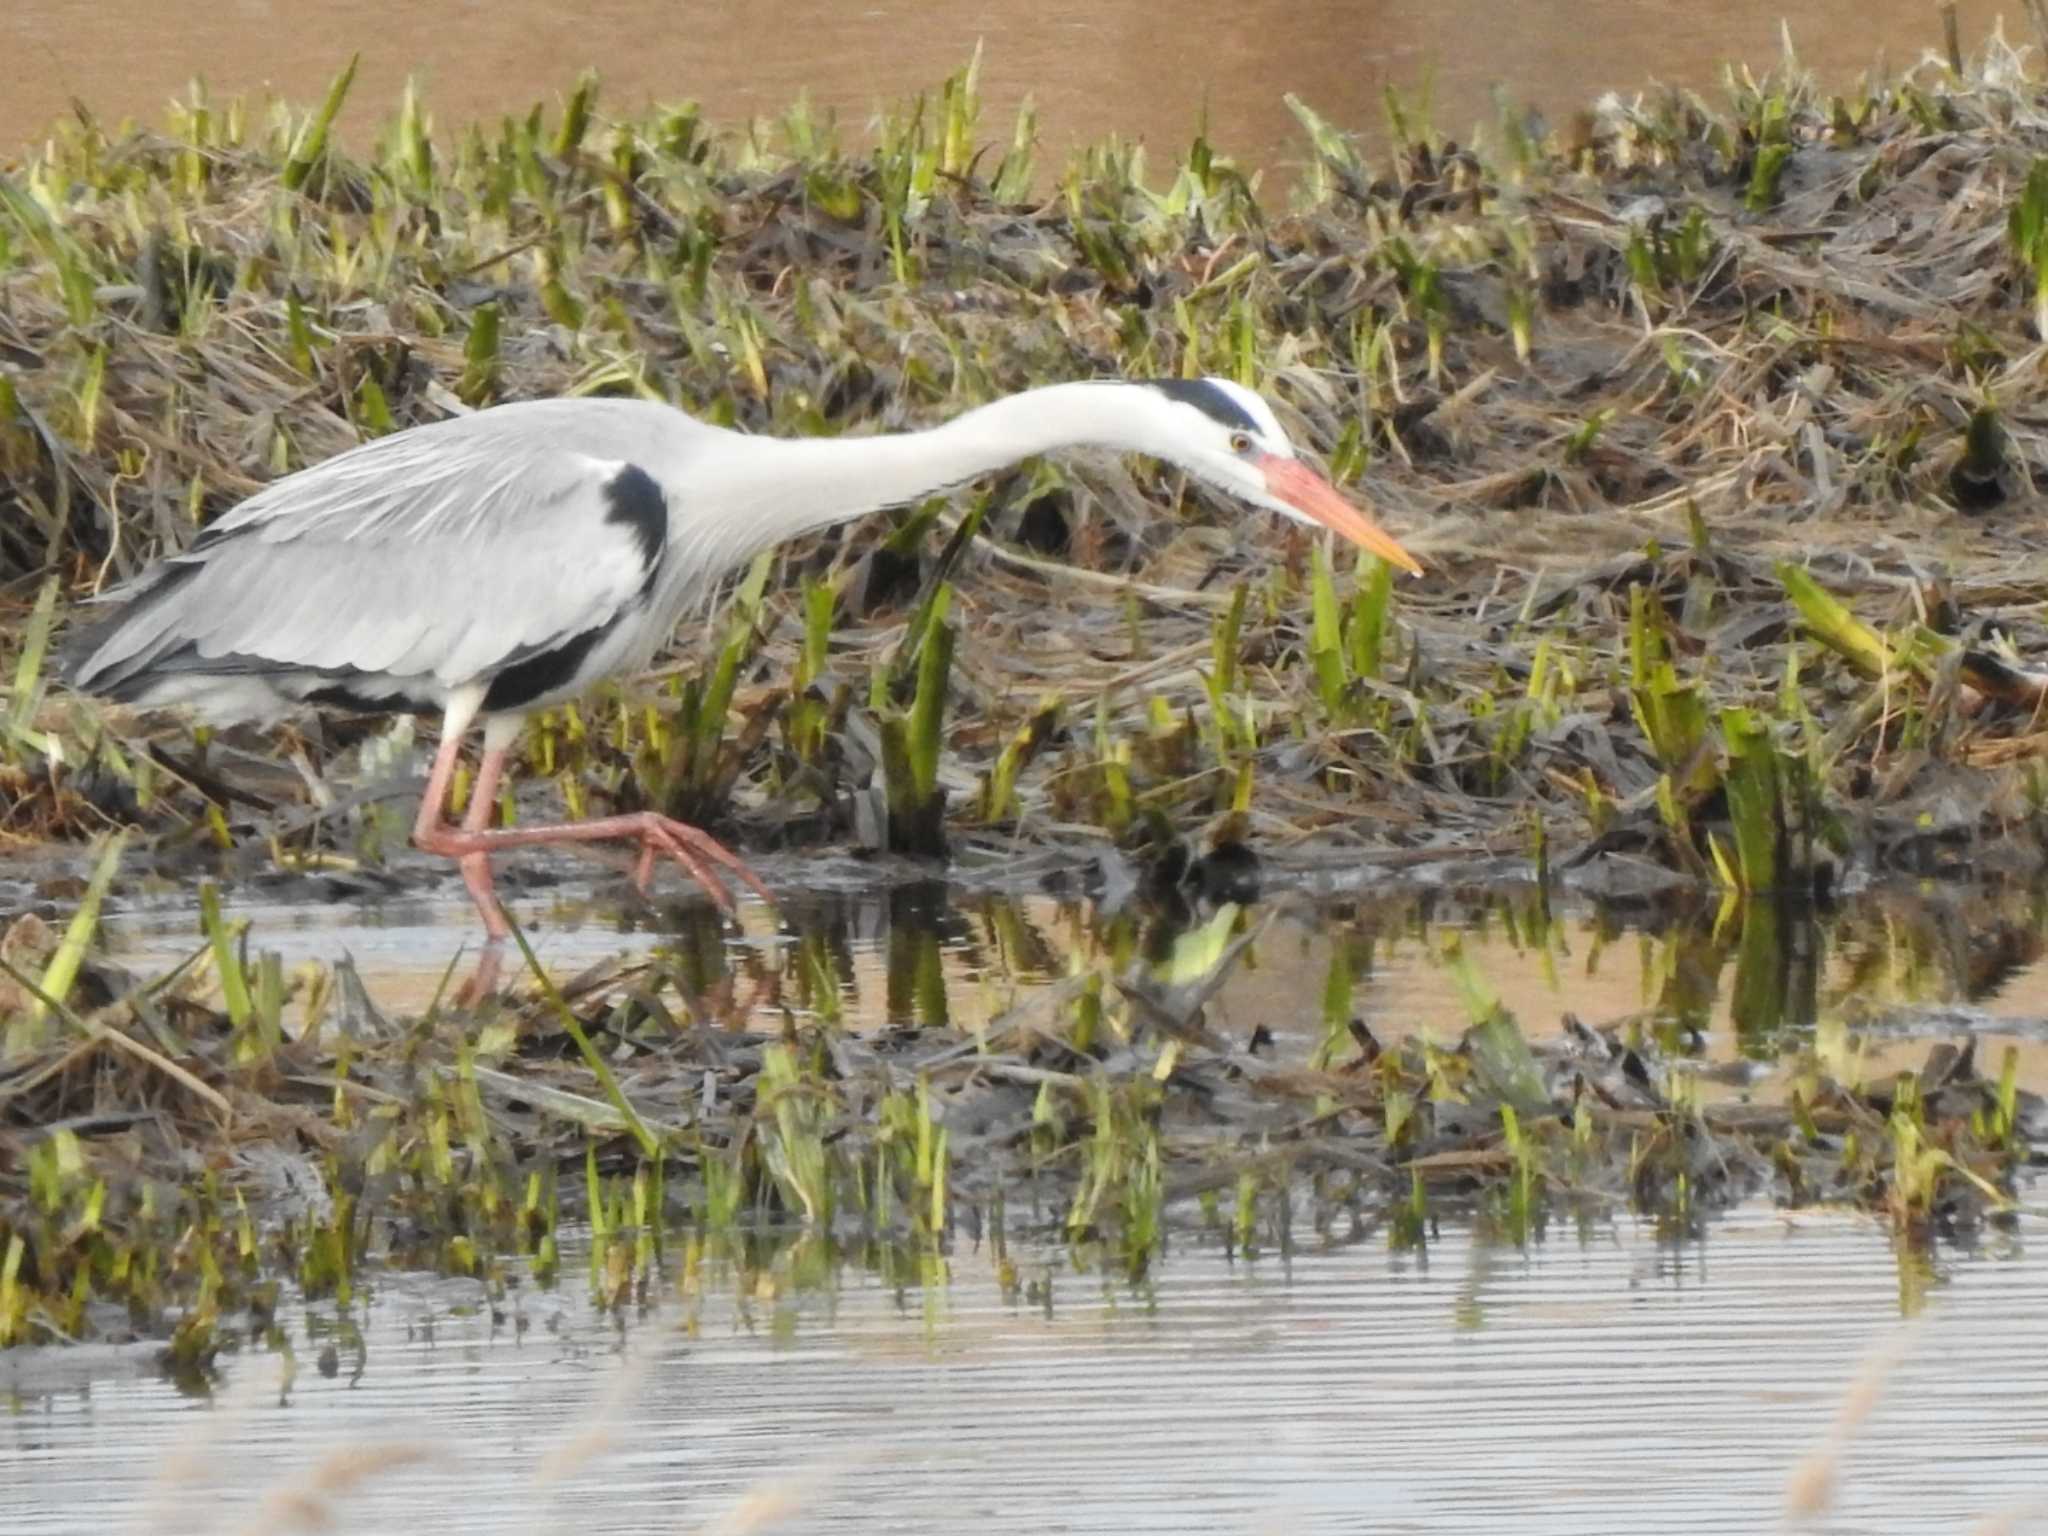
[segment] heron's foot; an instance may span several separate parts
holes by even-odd
[[[703,830],[654,812],[638,812],[585,821],[532,827],[481,828],[428,825],[416,829],[414,843],[424,851],[456,858],[493,940],[510,933],[492,888],[488,855],[507,848],[607,841],[633,841],[640,846],[634,869],[635,884],[644,892],[650,883],[656,858],[665,855],[675,860],[726,913],[735,907],[732,892],[715,871],[723,870],[772,907],[773,900],[764,884],[745,863]]]
[[[637,822],[640,851],[632,879],[643,895],[649,890],[657,856],[663,853],[674,859],[725,912],[734,910],[732,895],[724,882],[714,873],[713,866],[722,869],[753,891],[765,904],[774,905],[766,886],[747,864],[709,834],[689,824],[652,812],[643,812],[627,819]]]

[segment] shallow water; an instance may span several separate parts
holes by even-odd
[[[820,1290],[776,1290],[790,1257],[740,1282],[712,1265],[686,1298],[670,1268],[643,1312],[623,1319],[597,1311],[576,1280],[515,1296],[499,1322],[460,1284],[392,1279],[339,1319],[331,1306],[285,1307],[278,1320],[300,1368],[287,1383],[281,1355],[256,1349],[225,1359],[213,1404],[157,1381],[116,1381],[17,1402],[0,1424],[0,1527],[14,1536],[239,1528],[265,1493],[350,1444],[399,1442],[437,1460],[371,1477],[335,1501],[348,1532],[701,1531],[747,1496],[786,1500],[784,1529],[918,1532],[1321,1531],[1753,1532],[1777,1528],[1796,1465],[1824,1441],[1872,1353],[1903,1351],[1873,1415],[1846,1442],[1830,1532],[1959,1533],[1973,1520],[2048,1494],[2048,1332],[2035,1217],[1978,1253],[1941,1253],[1934,1288],[1864,1218],[1743,1210],[1679,1247],[1624,1219],[1514,1251],[1447,1230],[1422,1254],[1390,1254],[1383,1238],[1233,1262],[1210,1244],[1183,1240],[1142,1291],[1073,1271],[1057,1252],[1021,1264],[1049,1293],[1005,1299],[988,1251],[957,1251],[946,1282],[905,1288],[849,1266]],[[601,1427],[601,1443],[558,1483],[537,1487],[536,1466],[574,1438]],[[190,1485],[165,1487],[174,1452],[190,1454]],[[1901,1329],[1902,1296],[1925,1293],[1920,1320]],[[339,1343],[332,1376],[315,1367],[327,1343]]]
[[[933,87],[984,42],[985,135],[1006,143],[1018,103],[1034,97],[1050,153],[1115,132],[1175,152],[1206,122],[1214,143],[1258,166],[1301,160],[1303,142],[1281,98],[1294,91],[1340,124],[1377,130],[1387,86],[1432,98],[1438,125],[1459,138],[1495,116],[1494,91],[1561,118],[1606,90],[1637,91],[1653,78],[1710,90],[1731,58],[1765,68],[1781,56],[1781,20],[1789,18],[1800,56],[1839,89],[1882,58],[1903,67],[1942,41],[1934,7],[1923,0],[1814,0],[1795,8],[1770,0],[1688,5],[1666,0],[1380,0],[1178,0],[1168,9],[1139,0],[1041,0],[1036,5],[930,4],[928,0],[779,0],[737,7],[700,0],[598,0],[585,6],[473,0],[424,6],[399,0],[320,8],[274,0],[15,0],[0,9],[0,158],[81,102],[103,118],[151,120],[198,75],[222,95],[273,87],[300,104],[316,100],[352,53],[363,55],[345,135],[363,144],[415,73],[444,127],[497,117],[564,92],[582,67],[597,67],[616,108],[697,98],[720,124],[782,112],[802,91],[858,131],[876,108]],[[1990,0],[1961,0],[1962,37],[1974,47],[2002,10]],[[2022,10],[2004,6],[2007,22],[2025,30]]]
[[[1015,1198],[1007,1215],[1018,1284],[1005,1290],[997,1252],[960,1235],[946,1259],[898,1252],[837,1263],[820,1247],[767,1240],[693,1262],[673,1237],[638,1309],[609,1314],[594,1302],[573,1240],[555,1287],[520,1286],[494,1308],[473,1283],[373,1272],[355,1306],[285,1304],[274,1336],[224,1356],[210,1402],[119,1363],[97,1380],[23,1386],[0,1365],[0,1532],[253,1530],[262,1498],[358,1441],[431,1452],[431,1462],[377,1472],[336,1499],[350,1533],[705,1530],[748,1499],[775,1501],[786,1530],[1249,1532],[1525,1528],[1540,1532],[1748,1532],[1776,1528],[1800,1460],[1825,1442],[1873,1351],[1903,1350],[1876,1413],[1845,1442],[1830,1532],[1950,1532],[2048,1493],[2048,1317],[2039,1265],[2048,1219],[2032,1209],[1970,1248],[1899,1256],[1884,1226],[1851,1213],[1741,1208],[1679,1244],[1623,1213],[1599,1211],[1520,1250],[1447,1224],[1423,1251],[1394,1251],[1383,1229],[1262,1231],[1258,1255],[1232,1257],[1214,1234],[1181,1228],[1137,1289],[1040,1236],[1059,1222]],[[1467,1016],[1444,950],[1453,937],[1537,1036],[1574,1010],[1594,1024],[1641,1013],[1704,1059],[1768,1070],[1817,1017],[1857,1019],[1874,1057],[1917,1066],[1933,1038],[1973,1029],[1985,1055],[2014,1042],[2033,1086],[2048,1084],[2048,903],[2037,897],[1918,886],[1867,893],[1831,912],[1790,915],[1761,942],[1711,912],[1626,915],[1515,892],[1390,891],[1377,900],[1289,907],[1212,1006],[1211,1023],[1235,1038],[1265,1024],[1298,1056],[1322,1035],[1328,993],[1386,1039],[1420,1028],[1451,1036]],[[629,916],[610,887],[564,883],[519,904],[557,975],[626,952],[686,951],[730,1023],[830,1012],[847,1028],[992,1018],[1068,970],[1167,945],[1196,914],[921,884],[841,889],[831,879],[729,929],[687,904]],[[432,991],[471,918],[444,893],[389,904],[264,905],[246,888],[227,904],[292,961],[354,956],[371,996],[393,1011]],[[193,944],[194,916],[173,904],[109,920],[122,959],[155,967]],[[541,1489],[535,1467],[611,1415],[581,1462]],[[834,991],[798,995],[799,970],[834,976]],[[166,1491],[174,1464],[196,1480]]]
[[[1453,941],[1534,1038],[1557,1034],[1568,1012],[1595,1026],[1641,1016],[1705,1063],[1771,1062],[1822,1019],[1842,1019],[1864,1030],[1874,1064],[1918,1066],[1931,1038],[1974,1033],[1987,1063],[2008,1043],[2019,1051],[2023,1082],[2048,1090],[2048,895],[1907,884],[1867,891],[1832,908],[1724,921],[1715,910],[1627,911],[1522,890],[1455,892],[1386,886],[1372,898],[1318,902],[1282,896],[1273,922],[1210,1005],[1210,1023],[1235,1040],[1262,1026],[1302,1053],[1325,1032],[1334,984],[1349,1013],[1387,1041],[1422,1030],[1453,1037],[1470,1019],[1447,949]],[[558,978],[621,957],[686,952],[706,977],[706,1006],[732,1027],[777,1028],[785,1013],[826,1014],[853,1031],[918,1023],[977,1027],[1081,966],[1122,966],[1135,954],[1157,954],[1201,914],[1142,901],[1111,911],[1089,900],[948,888],[940,881],[796,888],[770,864],[767,877],[786,893],[779,915],[754,902],[728,927],[703,903],[627,909],[619,888],[570,882],[515,904],[541,959]],[[423,1011],[478,931],[460,885],[448,880],[417,896],[367,903],[269,902],[246,888],[227,895],[230,914],[251,920],[251,949],[279,951],[288,966],[352,960],[371,998],[389,1014]],[[199,947],[197,915],[188,898],[114,912],[104,924],[111,956],[139,972],[160,973]],[[799,979],[822,973],[805,959],[806,946],[825,956],[832,995],[800,994]]]

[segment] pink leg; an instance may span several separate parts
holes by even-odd
[[[509,936],[510,929],[494,891],[487,855],[462,856],[463,850],[444,846],[445,839],[459,835],[445,825],[442,814],[461,747],[461,732],[445,732],[432,764],[412,835],[414,844],[424,851],[457,856],[464,881],[483,920],[490,940],[495,943]],[[495,794],[495,782],[502,763],[486,753],[464,822],[465,830],[477,829],[488,818]]]
[[[508,936],[510,930],[495,895],[488,862],[489,853],[500,848],[630,839],[641,845],[634,878],[644,892],[658,853],[673,857],[724,911],[733,909],[732,896],[710,867],[723,867],[767,902],[773,901],[763,883],[743,862],[703,831],[657,813],[641,812],[567,824],[495,829],[486,827],[503,769],[504,750],[486,751],[462,828],[446,824],[442,813],[460,748],[460,735],[445,735],[433,764],[413,834],[414,844],[425,851],[458,858],[466,884],[494,941]]]
[[[494,942],[509,935],[509,928],[495,894],[488,853],[477,852],[460,856],[459,866],[464,880]],[[463,823],[464,833],[475,833],[487,827],[493,813],[506,753],[505,749],[487,750],[483,754]]]
[[[459,865],[464,881],[485,924],[489,940],[480,954],[477,969],[457,990],[454,1000],[458,1007],[474,1007],[496,990],[502,962],[503,942],[511,931],[495,895],[487,854],[462,856]],[[430,772],[429,783],[414,830],[415,844],[427,847],[423,834],[430,825],[438,822],[460,750],[461,732],[446,733]],[[487,822],[492,811],[505,753],[485,753],[464,820],[465,829],[479,829]]]
[[[473,1008],[497,991],[504,950],[502,943],[494,940],[485,945],[479,955],[477,968],[455,993],[454,1001],[458,1007]]]

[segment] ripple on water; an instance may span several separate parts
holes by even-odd
[[[1776,1527],[1795,1462],[1826,1436],[1859,1369],[1900,1330],[1901,1278],[1884,1232],[1855,1217],[1743,1210],[1680,1249],[1629,1222],[1514,1252],[1447,1230],[1426,1255],[1392,1255],[1379,1243],[1243,1263],[1182,1243],[1142,1295],[1048,1261],[1051,1307],[1003,1299],[986,1254],[962,1253],[945,1288],[907,1292],[849,1270],[831,1292],[766,1303],[717,1289],[698,1300],[693,1337],[674,1290],[621,1330],[572,1288],[523,1295],[524,1337],[470,1310],[471,1288],[393,1278],[355,1313],[365,1350],[330,1379],[309,1369],[320,1343],[286,1313],[303,1371],[280,1393],[277,1357],[245,1354],[225,1364],[231,1409],[210,1408],[156,1382],[117,1382],[20,1405],[5,1426],[0,1526],[11,1535],[180,1528],[144,1510],[170,1451],[202,1428],[216,1432],[183,1528],[212,1529],[341,1444],[396,1437],[445,1450],[448,1461],[371,1480],[341,1503],[354,1534],[578,1529],[579,1534],[699,1529],[751,1491],[784,1489],[794,1530],[919,1532],[1476,1530],[1480,1521],[1542,1532],[1752,1532]],[[2032,1218],[1999,1252],[1943,1256],[1951,1281],[1935,1290],[1874,1415],[1848,1443],[1831,1531],[1951,1532],[2048,1489],[2047,1310],[2020,1237],[2038,1235]],[[620,1405],[609,1449],[548,1490],[533,1485],[540,1458],[592,1423],[609,1391]]]

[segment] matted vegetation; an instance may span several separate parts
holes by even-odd
[[[1005,150],[983,148],[971,70],[855,148],[801,108],[742,133],[711,133],[689,109],[614,122],[586,80],[562,108],[436,139],[411,95],[373,155],[351,156],[315,114],[186,101],[161,132],[68,122],[0,180],[0,580],[7,583],[0,832],[25,851],[134,825],[165,869],[387,860],[408,818],[383,781],[410,759],[410,729],[224,741],[68,698],[49,686],[45,647],[73,599],[183,541],[263,480],[371,435],[493,400],[566,392],[642,392],[760,432],[834,432],[919,423],[1030,383],[1098,374],[1227,374],[1260,388],[1432,567],[1413,582],[1214,506],[1151,463],[1033,464],[962,497],[806,542],[756,566],[719,619],[657,674],[536,724],[525,767],[569,808],[660,806],[758,847],[848,845],[987,862],[1031,849],[1085,877],[1199,878],[1229,896],[1247,867],[1487,858],[1611,892],[1718,888],[1744,926],[1848,870],[2040,869],[2042,598],[2039,295],[2048,283],[2048,99],[2001,49],[1967,77],[1935,65],[1834,98],[1795,73],[1734,80],[1723,108],[1670,92],[1604,105],[1540,141],[1512,114],[1475,150],[1392,116],[1393,152],[1376,158],[1300,104],[1313,161],[1286,199],[1202,141],[1161,169],[1111,143],[1052,173],[1034,163],[1028,117]],[[1904,1227],[1997,1192],[2024,1155],[2012,1084],[1948,1062],[1908,1087],[1816,1079],[1799,1101],[1738,1124],[1649,1075],[1642,1105],[1557,1087],[1481,994],[1466,1047],[1374,1053],[1361,1041],[1278,1067],[1201,1035],[1193,1006],[1160,1007],[1119,961],[1048,1025],[855,1047],[823,1018],[772,1041],[688,1031],[690,978],[606,976],[569,1007],[545,993],[450,1019],[288,1042],[278,1021],[345,983],[245,959],[217,907],[207,911],[211,995],[104,977],[90,943],[124,846],[112,840],[11,929],[0,1176],[0,1333],[88,1326],[94,1300],[183,1305],[203,1339],[222,1299],[279,1274],[346,1285],[373,1204],[446,1264],[539,1250],[553,1221],[556,1141],[521,1116],[591,1132],[586,1194],[601,1231],[651,1232],[667,1177],[687,1163],[705,1222],[759,1209],[827,1226],[834,1211],[936,1234],[965,1176],[986,1203],[1029,1164],[1142,1263],[1174,1179],[1219,1177],[1255,1210],[1268,1159],[1336,1174],[1384,1218],[1420,1221],[1432,1167],[1478,1182],[1527,1218],[1541,1188],[1603,1187],[1652,1211],[1691,1209],[1710,1158],[1725,1186],[1889,1205]],[[206,1161],[200,1130],[301,1145],[329,1202],[310,1216],[258,1211]],[[1034,1085],[969,1171],[931,1096],[957,1082]],[[1173,1143],[1175,1094],[1206,1104],[1225,1127]],[[535,1069],[601,1020],[620,1045]],[[659,1069],[626,1086],[608,1074],[654,1039]],[[1452,1144],[1416,1143],[1451,1107],[1472,1117]],[[175,1195],[135,1173],[191,1159]],[[725,1121],[684,1113],[713,1075]],[[1314,1151],[1245,1150],[1249,1126]],[[1116,988],[1115,1028],[1087,1022]]]

